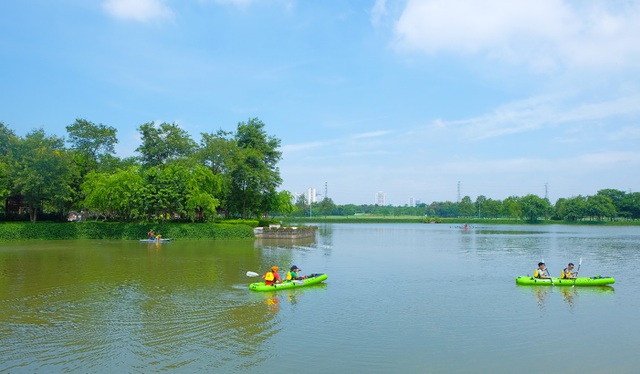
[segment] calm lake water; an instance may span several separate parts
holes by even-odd
[[[480,225],[469,231],[446,225],[404,224],[332,224],[321,227],[314,241],[177,241],[159,245],[125,241],[40,241],[0,243],[0,372],[148,373],[157,372],[263,373],[267,370],[283,373],[292,370],[307,373],[527,373],[542,370],[569,373],[637,373],[640,367],[640,322],[640,227],[625,227]],[[614,276],[617,282],[611,287],[580,288],[516,286],[515,276],[531,274],[542,257],[555,276],[570,262],[581,262],[580,275]],[[262,273],[275,264],[284,269],[297,264],[304,274],[323,272],[330,276],[324,285],[269,293],[250,292],[247,270]]]

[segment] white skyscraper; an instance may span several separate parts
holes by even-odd
[[[316,197],[317,193],[316,194],[316,189],[312,187],[310,187],[307,191],[306,195],[307,203],[309,204],[318,202]]]
[[[384,192],[380,191],[379,190],[376,194],[375,200],[375,204],[379,206],[386,206],[386,196]]]

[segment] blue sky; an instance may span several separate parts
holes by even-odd
[[[480,195],[499,200],[532,193],[552,200],[579,195],[592,195],[605,188],[638,192],[640,181],[640,1],[556,0],[348,0],[22,0],[0,2],[0,83],[0,121],[21,135],[42,126],[48,134],[66,136],[65,127],[80,118],[118,128],[118,156],[131,156],[140,143],[137,127],[149,121],[176,123],[198,141],[201,133],[236,129],[237,123],[255,117],[265,122],[267,133],[281,139],[283,158],[279,165],[284,182],[281,188],[298,194],[313,186],[324,196],[325,189],[336,204],[373,204],[377,190],[385,192],[388,204],[405,205],[410,197],[424,202],[457,200],[458,194],[476,199]]]

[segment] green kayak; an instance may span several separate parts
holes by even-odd
[[[275,291],[279,290],[297,288],[317,284],[322,282],[328,278],[327,274],[310,274],[304,280],[286,281],[271,285],[267,285],[263,282],[258,282],[250,284],[249,287],[251,290],[258,291]]]
[[[518,276],[516,279],[516,284],[522,285],[561,286],[601,286],[615,283],[615,279],[611,277],[603,277],[598,275],[593,277],[579,277],[575,279],[563,279],[559,278],[541,279],[528,276]]]

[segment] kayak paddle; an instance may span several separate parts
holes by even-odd
[[[549,271],[548,270],[548,269],[544,260],[544,258],[542,258],[542,262],[544,263],[545,269],[546,272],[549,277],[552,287],[554,285],[552,277]]]
[[[577,275],[579,272],[582,260],[582,256],[579,261],[578,271],[577,269],[576,274],[576,278],[575,276],[574,281],[572,287],[572,288],[575,287],[576,279],[577,279]]]

